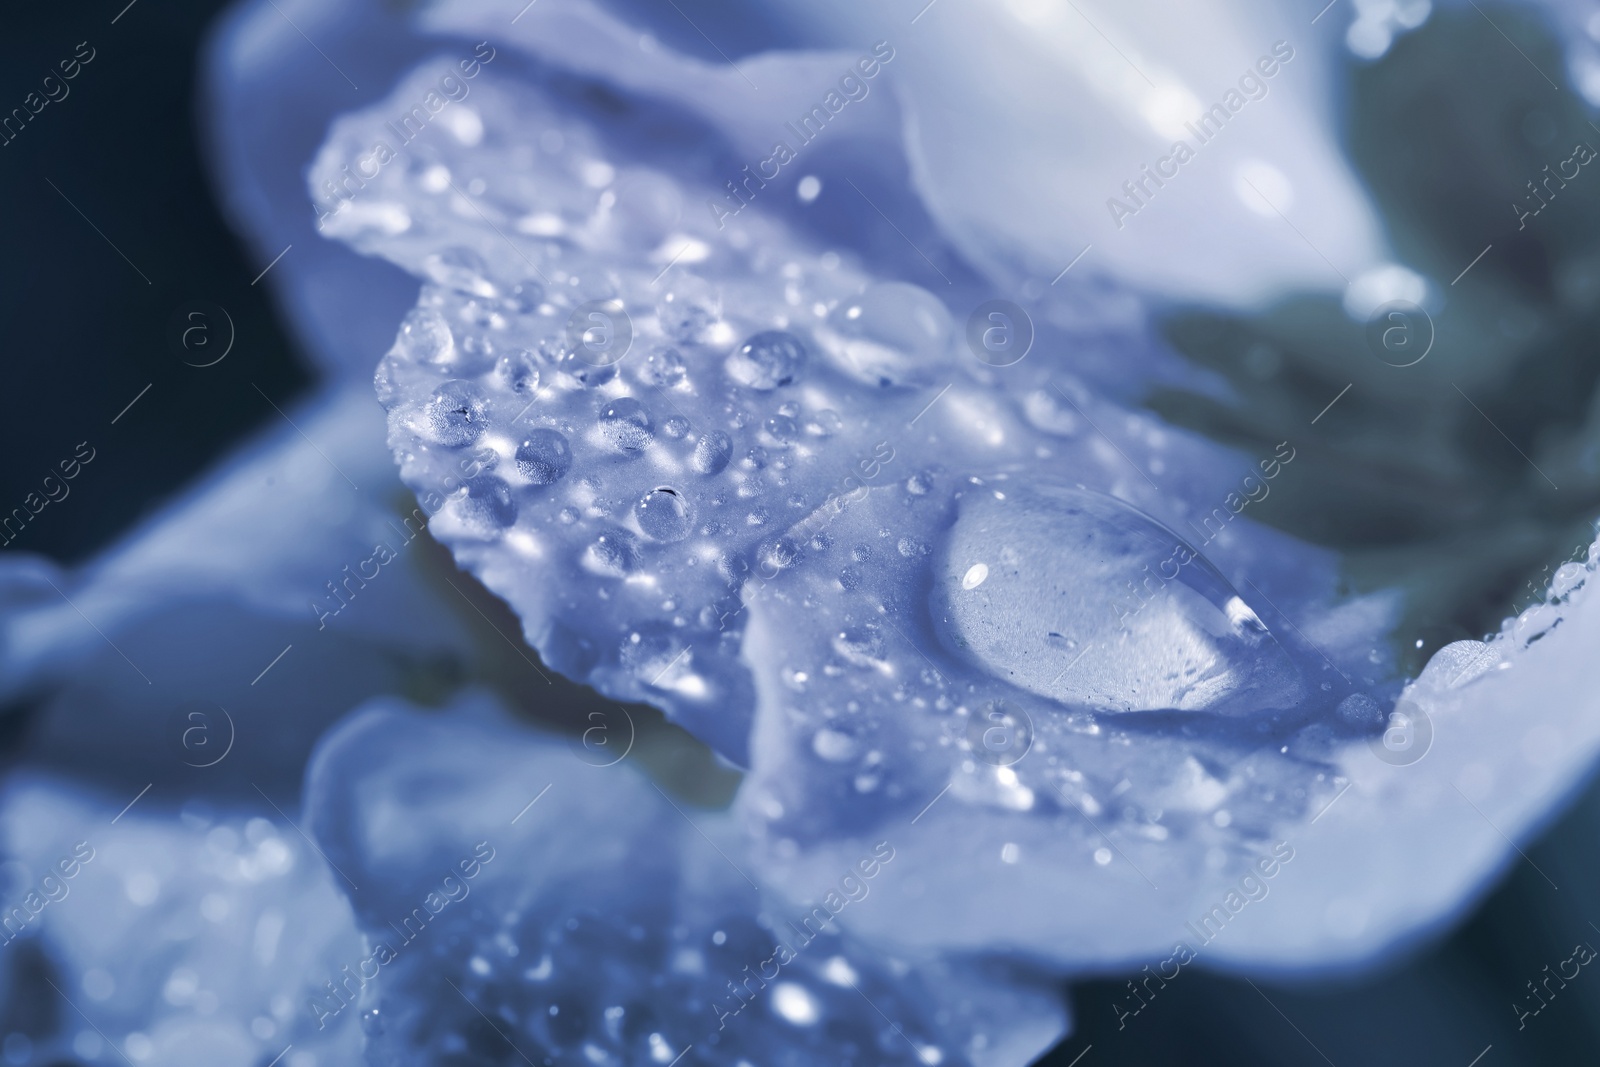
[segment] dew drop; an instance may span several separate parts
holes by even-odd
[[[1238,714],[1292,706],[1305,692],[1302,677],[1289,655],[1211,563],[1169,529],[1121,501],[1095,492],[1059,487],[1013,488],[1002,495],[978,490],[966,495],[943,547],[933,605],[947,646],[1003,680],[1047,698],[1114,711],[1170,709]],[[996,560],[979,581],[974,559]],[[1087,651],[1074,651],[1060,636],[1069,633]]]
[[[539,282],[531,279],[514,285],[504,297],[502,303],[505,309],[517,314],[533,314],[544,301],[544,288]]]
[[[598,420],[602,436],[611,450],[624,455],[636,455],[653,439],[653,423],[649,413],[637,399],[630,397],[622,397],[611,401],[600,409]]]
[[[502,386],[519,395],[530,395],[536,391],[540,383],[540,373],[536,357],[533,352],[527,349],[517,349],[500,357],[496,366],[496,378]]]
[[[1558,567],[1551,581],[1550,593],[1551,597],[1564,597],[1583,584],[1587,574],[1586,568],[1576,562],[1567,562]]]
[[[669,291],[657,302],[656,311],[662,331],[674,342],[685,344],[698,344],[709,339],[721,318],[721,301],[716,289],[709,283],[692,274],[680,273]]]
[[[517,510],[508,484],[501,478],[491,475],[483,475],[465,482],[466,494],[458,502],[458,511],[464,524],[483,536],[496,535],[515,521]]]
[[[402,354],[413,361],[438,366],[448,365],[453,359],[455,354],[454,340],[449,327],[441,316],[430,310],[416,308],[409,312],[404,318],[395,344]]]
[[[765,391],[789,384],[796,379],[806,359],[806,350],[797,337],[785,331],[772,330],[760,332],[752,336],[727,359],[726,370],[735,381],[750,388]]]
[[[685,644],[669,630],[657,627],[635,631],[622,641],[619,651],[619,662],[640,681],[652,685],[660,683],[672,668],[687,668],[689,656],[684,655]]]
[[[671,388],[677,386],[684,380],[686,369],[683,358],[676,348],[667,347],[655,350],[648,355],[640,367],[639,378],[647,385],[662,388]]]
[[[425,406],[425,417],[428,428],[435,441],[448,447],[459,448],[475,443],[488,430],[487,402],[481,390],[474,383],[456,378],[436,388]]]
[[[859,298],[843,302],[830,317],[830,325],[841,341],[826,350],[840,368],[861,382],[882,386],[926,383],[950,361],[951,317],[943,302],[923,288],[905,283],[892,282],[872,285]]]
[[[718,474],[726,468],[732,456],[733,446],[730,437],[722,431],[715,430],[704,433],[696,443],[691,462],[695,470],[701,474],[712,475]]]
[[[518,471],[536,485],[549,485],[559,480],[570,469],[572,458],[569,444],[565,436],[555,430],[540,428],[530,431],[516,450],[515,459]]]
[[[541,343],[541,352],[554,368],[572,382],[582,387],[593,388],[606,384],[617,376],[617,362],[596,364],[585,358],[586,354],[568,346],[559,340],[548,340]]]
[[[582,561],[586,568],[596,573],[613,577],[623,577],[632,572],[638,564],[638,549],[634,538],[624,531],[612,530],[600,535],[585,550]]]
[[[822,409],[806,422],[805,429],[808,434],[824,438],[834,436],[842,430],[843,422],[840,416],[831,409]]]
[[[786,443],[791,441],[798,435],[798,429],[793,418],[780,414],[769,417],[765,423],[766,432],[777,440]]]
[[[796,563],[800,557],[800,546],[793,538],[783,537],[761,546],[758,555],[760,564],[765,574],[773,574]]]
[[[654,541],[669,543],[683,540],[689,534],[693,521],[693,512],[687,500],[680,491],[670,487],[659,487],[645,494],[635,504],[634,513],[640,529]]]

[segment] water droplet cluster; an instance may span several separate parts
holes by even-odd
[[[870,906],[873,889],[893,872],[893,850],[865,851],[870,879],[852,866],[850,903],[838,893],[839,874],[795,902],[762,897],[740,870],[705,845],[709,838],[727,857],[743,854],[730,813],[703,814],[692,827],[632,764],[603,770],[605,788],[595,789],[595,768],[575,759],[562,743],[477,707],[458,705],[439,716],[383,707],[341,728],[326,747],[318,780],[337,809],[352,813],[326,840],[355,879],[370,965],[350,968],[378,980],[362,992],[361,1009],[378,1008],[365,1030],[370,1061],[394,1064],[516,1060],[613,1065],[666,1064],[730,1067],[753,1063],[970,1066],[1012,1017],[1058,1017],[1052,992],[1006,974],[932,960],[911,971],[856,942],[837,917],[844,909]],[[509,828],[497,811],[531,775],[550,786]],[[370,808],[353,798],[380,796],[398,821],[377,849]],[[423,796],[405,786],[420,775],[450,788]]]
[[[1001,367],[968,352],[958,323],[986,294],[940,293],[877,277],[750,210],[720,229],[700,210],[706,188],[629,162],[604,133],[534,89],[486,77],[473,91],[484,134],[469,150],[444,138],[417,142],[361,194],[405,209],[405,228],[334,217],[323,230],[423,277],[422,292],[375,376],[402,474],[459,560],[512,605],[549,665],[618,698],[648,700],[754,773],[743,804],[773,849],[764,862],[836,862],[828,842],[873,819],[908,819],[947,784],[952,795],[922,821],[929,828],[950,817],[991,838],[994,817],[1017,824],[1006,869],[1129,876],[1126,863],[1095,861],[1105,843],[1086,816],[1133,848],[1185,837],[1182,866],[1202,872],[1208,848],[1248,856],[1275,824],[1336,789],[1322,761],[1338,738],[1365,730],[1333,714],[1338,702],[1383,669],[1345,648],[1311,651],[1228,579],[1248,573],[1299,618],[1333,599],[1330,561],[1217,511],[1232,488],[1222,454],[1098,397],[1070,372],[1078,344],[1106,345],[1111,326],[1044,304],[1030,325],[1028,357]],[[378,111],[341,120],[312,177],[337,171],[380,123]],[[774,726],[750,749],[751,712]],[[1215,536],[1179,537],[1215,520]]]

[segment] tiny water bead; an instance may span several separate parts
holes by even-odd
[[[602,436],[611,450],[623,455],[634,455],[643,450],[653,438],[653,422],[647,409],[636,398],[622,397],[605,404],[599,412],[598,421]]]
[[[676,489],[663,486],[646,493],[634,506],[634,514],[641,530],[655,541],[666,543],[681,541],[688,535],[693,523],[693,512],[686,498]]]
[[[529,432],[516,450],[515,459],[518,470],[534,484],[539,485],[553,484],[566,474],[571,467],[572,457],[570,446],[566,437],[557,431],[545,428],[538,428]]]
[[[806,360],[806,349],[799,339],[787,331],[773,330],[758,333],[752,336],[726,360],[726,369],[734,380],[752,389],[767,391],[792,383],[798,376]]]
[[[426,405],[425,416],[430,433],[437,442],[448,447],[463,447],[473,444],[483,436],[488,426],[488,403],[481,390],[472,382],[460,379],[445,382],[435,390]]]
[[[1291,706],[1304,692],[1303,681],[1288,654],[1212,564],[1168,528],[1114,497],[1079,489],[1009,487],[1003,495],[982,489],[965,495],[945,545],[933,607],[951,647],[1004,681],[1050,699],[1115,711],[1171,709],[1239,714]]]
[[[583,738],[528,737],[509,716],[489,730],[451,708],[373,719],[333,737],[328,809],[356,814],[330,822],[358,883],[375,885],[376,905],[356,915],[369,945],[400,946],[382,971],[381,1028],[362,1015],[367,1061],[400,1067],[520,1062],[601,1067],[810,1067],[916,1067],[1022,1063],[1022,1058],[967,1057],[960,1049],[987,1049],[1014,1019],[1038,1027],[1045,1008],[1002,970],[931,961],[909,972],[880,951],[806,908],[773,907],[737,867],[720,861],[713,850],[731,848],[739,833],[733,812],[696,812],[691,825],[636,767],[629,724],[618,708],[585,720]],[[448,830],[478,835],[506,785],[525,776],[551,788],[517,817],[519,831],[482,847],[465,905],[451,903],[430,920],[426,941],[410,948],[383,917],[413,906],[406,886],[437,884],[464,853]],[[620,638],[617,657],[644,689],[675,685],[698,650],[659,630],[635,628]],[[827,888],[829,909],[873,898],[893,877],[893,853],[889,844],[850,853]],[[852,773],[863,741],[844,726],[817,737],[814,763]],[[414,829],[400,853],[366,847],[387,819]],[[770,1003],[739,997],[740,981],[760,970]],[[374,795],[386,802],[376,815],[356,799]],[[553,836],[596,848],[548,848]],[[433,795],[418,795],[417,780],[435,784]],[[591,772],[608,767],[602,783]]]

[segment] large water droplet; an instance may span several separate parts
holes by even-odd
[[[609,402],[601,408],[598,418],[601,433],[607,444],[613,451],[627,455],[636,454],[643,450],[653,437],[653,424],[650,414],[636,398],[622,397]]]
[[[752,336],[729,357],[726,363],[727,372],[738,382],[750,388],[765,391],[789,384],[798,376],[806,357],[806,350],[797,337],[785,331],[772,330],[760,332]]]
[[[634,513],[640,528],[645,534],[654,540],[667,543],[680,541],[688,535],[693,523],[693,513],[687,500],[680,491],[670,487],[660,487],[647,493],[635,504]]]
[[[670,288],[657,303],[656,308],[659,324],[667,337],[678,343],[695,344],[708,340],[721,317],[721,298],[714,286],[697,276],[681,271],[673,281]]]
[[[530,395],[537,390],[540,382],[540,373],[536,356],[529,349],[519,349],[499,357],[496,367],[496,377],[504,387],[517,394]]]
[[[612,577],[622,577],[632,572],[638,562],[638,548],[634,538],[624,531],[612,530],[600,535],[585,550],[582,560],[583,565],[592,572]]]
[[[530,431],[516,450],[515,459],[519,471],[533,483],[539,485],[548,485],[557,481],[570,469],[572,458],[569,444],[565,436],[555,430],[539,428]]]
[[[464,524],[481,536],[492,537],[515,522],[517,511],[508,483],[494,475],[484,475],[469,480],[465,483],[466,493],[457,503],[458,512]]]
[[[475,443],[486,432],[488,425],[487,402],[481,390],[473,382],[457,379],[444,383],[435,390],[426,405],[425,416],[429,431],[437,442],[448,447],[463,447]]]
[[[566,376],[573,382],[582,387],[593,388],[606,384],[617,376],[617,366],[616,362],[594,363],[583,350],[565,345],[561,340],[548,339],[541,343],[540,350],[555,370]]]
[[[537,281],[529,279],[514,285],[503,297],[502,306],[505,310],[518,314],[533,314],[544,301],[544,287]]]
[[[434,311],[417,308],[407,313],[402,323],[395,345],[403,355],[416,362],[438,366],[447,365],[453,360],[455,352],[454,340],[449,327],[441,316]]]
[[[830,316],[829,324],[838,335],[838,342],[827,349],[836,364],[848,374],[869,384],[882,386],[926,383],[950,361],[951,316],[942,301],[920,287],[904,283],[892,282],[870,286],[859,298],[842,303]]]
[[[702,474],[714,475],[725,469],[731,458],[733,448],[731,438],[723,431],[711,431],[701,436],[696,443],[691,462],[695,470]]]
[[[670,672],[676,674],[689,667],[691,658],[684,655],[685,645],[679,637],[659,624],[650,624],[630,633],[619,646],[619,662],[639,680],[650,685],[660,684],[664,679],[671,685]]]
[[[951,645],[999,678],[1044,697],[1118,711],[1162,709],[1207,710],[1237,714],[1291,706],[1303,693],[1302,679],[1291,658],[1213,565],[1172,531],[1120,500],[1083,489],[1009,487],[1003,496],[982,487],[966,496],[944,547],[933,605]]]
[[[685,376],[686,369],[684,360],[676,348],[666,347],[651,352],[643,362],[639,372],[640,378],[645,384],[661,388],[671,388],[680,384]]]

